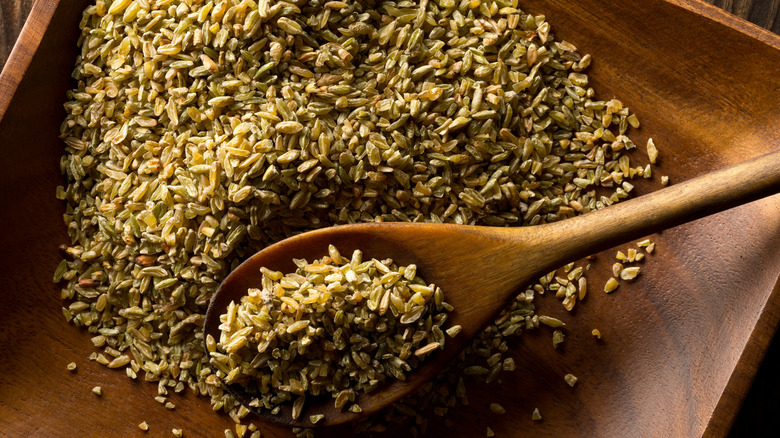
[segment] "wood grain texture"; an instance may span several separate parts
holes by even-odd
[[[34,0],[2,0],[0,3],[0,70],[7,60],[15,41],[19,34],[32,7]]]
[[[780,320],[780,290],[776,287],[780,260],[780,201],[773,199],[746,206],[654,236],[660,256],[646,265],[646,277],[612,297],[593,293],[572,322],[563,353],[552,352],[548,335],[526,333],[511,352],[525,372],[508,375],[502,387],[469,386],[471,406],[450,413],[460,436],[482,436],[487,423],[502,436],[627,436],[723,436],[729,428]],[[207,401],[193,396],[174,397],[177,409],[169,412],[151,400],[156,385],[132,381],[83,358],[91,348],[88,333],[66,324],[59,314],[58,289],[48,282],[59,258],[55,247],[66,239],[61,217],[63,206],[52,195],[62,181],[56,165],[62,148],[55,136],[63,115],[61,104],[75,56],[76,23],[85,1],[63,2],[46,30],[56,0],[39,0],[21,49],[16,51],[0,81],[0,113],[11,108],[0,123],[0,147],[9,152],[0,155],[0,195],[5,201],[0,220],[6,230],[0,259],[4,304],[0,309],[0,345],[10,353],[0,364],[0,436],[141,436],[136,424],[148,420],[155,435],[167,435],[172,427],[184,427],[188,436],[217,436],[233,422],[212,413]],[[779,90],[772,86],[780,60],[778,39],[693,0],[604,2],[593,0],[534,0],[526,2],[530,11],[547,13],[556,33],[594,55],[593,86],[607,97],[620,96],[644,121],[637,143],[652,134],[663,153],[660,171],[676,182],[759,154],[780,141]],[[603,284],[615,251],[607,251],[594,259],[593,284]],[[497,399],[513,413],[496,419],[484,405]],[[555,316],[563,314],[556,302],[541,300],[541,312]],[[570,371],[584,378],[573,391],[560,377]],[[431,421],[430,436],[453,435],[453,431]],[[776,17],[777,3],[755,1],[750,16],[768,5]],[[529,419],[534,406],[540,408],[546,420],[537,425]],[[595,326],[605,334],[604,342],[596,343],[588,333]],[[64,368],[69,361],[79,362],[79,371],[70,375]],[[88,390],[99,383],[106,393],[99,399]],[[722,78],[731,76],[739,70],[736,82],[725,88]],[[278,436],[284,432],[265,425],[265,436]],[[659,186],[645,183],[636,189],[643,194]]]
[[[739,17],[750,21],[760,26],[778,33],[780,25],[778,22],[778,10],[780,7],[780,0],[704,0],[705,2],[721,8]]]

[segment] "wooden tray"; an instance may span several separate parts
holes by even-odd
[[[452,429],[446,429],[438,416],[429,420],[429,436],[483,436],[488,425],[500,436],[585,436],[594,437],[725,436],[780,320],[780,197],[776,196],[656,235],[657,253],[646,262],[641,279],[608,297],[596,289],[607,277],[615,251],[599,254],[595,259],[591,293],[572,319],[553,298],[536,300],[542,312],[566,318],[568,337],[561,352],[552,350],[549,332],[526,333],[511,350],[520,370],[504,377],[501,385],[469,385],[470,405],[451,410]],[[68,240],[61,218],[65,206],[54,197],[55,187],[63,182],[57,165],[63,148],[56,135],[64,113],[62,105],[76,54],[77,24],[86,1],[38,0],[0,79],[0,198],[2,302],[0,316],[0,436],[143,436],[136,424],[146,420],[150,426],[149,436],[170,436],[171,428],[183,428],[186,436],[218,436],[233,423],[227,416],[214,414],[207,400],[190,395],[171,397],[177,407],[171,412],[153,400],[157,385],[129,379],[85,358],[93,350],[87,332],[66,323],[60,312],[59,290],[50,280],[60,257],[56,247]],[[572,42],[595,59],[590,71],[591,82],[602,98],[618,97],[638,114],[643,124],[635,139],[640,145],[651,135],[662,150],[659,171],[677,182],[780,147],[780,37],[696,0],[636,0],[616,2],[593,0],[524,0],[523,9],[546,14],[558,38]],[[498,400],[509,412],[501,417],[490,412],[487,403]],[[289,436],[289,432],[263,424],[264,436]],[[581,378],[573,390],[561,379],[568,371]],[[544,421],[531,422],[533,408],[540,408]],[[605,338],[597,343],[589,333],[599,327]],[[90,390],[95,384],[103,387],[104,395],[98,399]],[[654,183],[637,186],[640,193],[660,187]],[[70,374],[64,366],[74,360],[80,367]]]

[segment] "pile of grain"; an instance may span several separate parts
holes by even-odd
[[[68,92],[61,134],[66,146],[60,165],[68,183],[56,195],[67,203],[65,221],[71,239],[54,279],[63,282],[64,317],[92,333],[94,344],[105,351],[94,359],[157,383],[161,394],[188,387],[237,418],[245,414],[219,386],[203,352],[202,323],[207,303],[219,283],[242,260],[272,242],[306,230],[335,224],[374,221],[420,221],[509,226],[541,224],[603,208],[629,195],[632,177],[651,177],[650,167],[632,167],[627,152],[636,147],[625,132],[639,123],[618,100],[598,101],[583,70],[592,62],[570,43],[555,40],[544,17],[523,13],[515,0],[354,1],[194,0],[98,0],[84,12],[75,71],[76,88]],[[565,286],[547,277],[527,290],[474,344],[470,352],[488,359],[484,365],[469,365],[464,371],[492,382],[507,364],[501,360],[506,338],[538,325],[532,302],[534,293],[554,288],[568,310],[584,297],[581,266]],[[440,378],[458,386],[459,365]]]

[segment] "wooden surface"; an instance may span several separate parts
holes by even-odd
[[[780,0],[704,0],[708,3],[712,4],[760,26],[770,30],[776,33],[780,33],[780,17],[778,17],[778,11],[780,8]]]
[[[0,70],[4,65],[32,7],[34,0],[0,0]]]
[[[471,404],[449,416],[463,435],[481,436],[487,423],[502,436],[627,436],[725,436],[780,319],[780,290],[776,285],[780,263],[780,201],[775,197],[656,235],[658,257],[646,266],[647,276],[619,295],[592,294],[571,323],[563,355],[551,351],[547,335],[527,334],[511,352],[526,373],[514,373],[504,380],[506,387],[469,387]],[[0,179],[0,197],[5,203],[0,220],[5,229],[0,264],[5,304],[0,307],[0,342],[7,355],[0,364],[0,433],[9,436],[130,436],[142,433],[134,425],[149,420],[154,436],[167,436],[172,427],[184,427],[188,436],[215,436],[232,421],[212,414],[207,401],[191,396],[173,397],[178,408],[169,412],[151,400],[156,385],[132,381],[83,358],[91,348],[88,334],[66,324],[57,311],[61,305],[56,287],[49,280],[59,258],[55,247],[65,239],[61,203],[52,196],[61,181],[56,164],[62,148],[55,136],[62,117],[61,103],[75,56],[75,29],[84,1],[61,4],[0,126]],[[605,5],[600,0],[528,0],[527,10],[546,13],[557,34],[595,56],[591,77],[596,90],[619,97],[643,119],[638,143],[651,134],[662,149],[661,170],[676,182],[757,155],[780,142],[780,90],[776,86],[780,56],[778,39],[692,0],[633,0]],[[758,380],[733,430],[735,436],[762,436],[755,424],[778,426],[776,372],[760,371]],[[777,1],[726,1],[718,4],[739,11],[758,23],[776,29]],[[2,38],[15,34],[5,22],[17,20],[12,1],[1,0]],[[603,283],[614,251],[596,257],[594,284]],[[512,415],[492,416],[485,405],[494,399],[511,408]],[[572,392],[560,376],[573,370],[583,379]],[[559,304],[542,301],[542,312],[560,316]],[[588,333],[595,326],[605,334],[605,342],[596,345]],[[539,406],[545,419],[540,425],[530,422],[530,411]],[[18,64],[3,80],[19,79],[27,64]],[[439,424],[430,424],[431,437],[452,433]],[[64,366],[72,360],[80,364],[76,374],[68,374]],[[98,400],[89,389],[102,384],[105,395]],[[43,28],[27,28],[25,44]],[[640,193],[655,189],[657,185],[637,185]],[[725,22],[758,38],[722,26]],[[0,94],[0,114],[9,96]],[[777,366],[777,359],[770,354],[765,364]],[[36,5],[43,12],[55,2]],[[266,435],[275,436],[280,429],[266,429]],[[723,82],[740,71],[733,84]]]

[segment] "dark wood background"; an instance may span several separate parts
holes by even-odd
[[[775,336],[742,408],[738,415],[730,434],[729,438],[754,437],[773,437],[780,435],[780,377],[776,371],[780,368],[780,336]],[[780,35],[780,0],[704,0],[708,3],[712,4]],[[18,35],[35,0],[0,0],[0,69],[4,65],[9,56]]]

